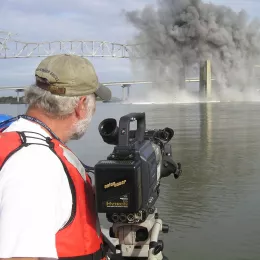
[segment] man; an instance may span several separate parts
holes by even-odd
[[[25,92],[25,99],[28,104],[26,115],[19,116],[18,119],[0,133],[0,258],[4,259],[9,258],[32,259],[47,258],[99,260],[104,258],[102,236],[95,206],[94,195],[90,180],[83,166],[77,158],[65,145],[69,140],[78,139],[84,135],[95,111],[96,101],[96,95],[104,100],[111,100],[111,91],[99,85],[97,76],[91,63],[86,59],[71,55],[56,55],[44,59],[35,71],[36,83]]]

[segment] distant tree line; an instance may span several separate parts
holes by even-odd
[[[19,99],[19,102],[17,102],[17,97],[9,96],[3,96],[5,97],[0,97],[0,104],[25,104],[23,97],[22,95]]]
[[[11,96],[6,96],[4,97],[0,97],[0,104],[27,104],[24,101],[24,99],[22,95],[19,99],[19,102],[17,102],[17,97]],[[110,102],[119,102],[120,100],[119,98],[113,97],[112,98]],[[97,97],[97,101],[101,101],[100,98]]]

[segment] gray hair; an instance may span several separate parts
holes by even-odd
[[[29,109],[32,108],[39,108],[43,110],[47,116],[54,118],[65,118],[72,114],[78,103],[81,97],[67,97],[55,95],[51,94],[51,93],[40,88],[35,85],[29,86],[29,88],[25,90],[24,97],[24,101],[29,105]],[[93,113],[95,108],[95,94],[91,94],[86,96],[86,102],[87,108],[90,113]]]

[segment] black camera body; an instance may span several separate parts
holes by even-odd
[[[107,158],[109,160],[101,161],[95,166],[95,180],[97,191],[97,199],[98,211],[103,213],[120,212],[120,213],[127,212],[137,212],[143,208],[151,206],[151,203],[156,200],[157,194],[156,190],[157,180],[157,173],[156,156],[150,142],[146,141],[145,142],[136,144],[132,147],[126,147],[122,149],[115,148],[113,154]]]
[[[174,133],[172,129],[162,130],[152,130],[146,131],[145,113],[131,113],[121,118],[118,127],[115,119],[106,119],[99,124],[99,131],[104,141],[110,144],[116,145],[112,153],[104,160],[99,161],[95,166],[95,179],[97,212],[106,214],[108,221],[114,223],[118,222],[125,223],[139,223],[145,221],[147,215],[152,213],[153,206],[158,198],[159,194],[160,179],[174,172],[176,179],[181,171],[179,166],[172,161],[172,164],[163,164],[164,160],[163,158],[171,156],[171,148],[168,144],[168,152],[163,145],[161,139],[171,139]],[[137,131],[130,131],[130,122],[137,120]]]

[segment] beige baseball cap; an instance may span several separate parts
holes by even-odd
[[[75,55],[62,54],[58,55],[50,56],[41,61],[35,72],[36,80],[36,85],[41,88],[50,92],[55,95],[64,96],[82,96],[94,93],[100,98],[105,101],[109,101],[111,98],[111,93],[110,89],[106,87],[99,83],[95,70],[93,66],[88,59]]]

